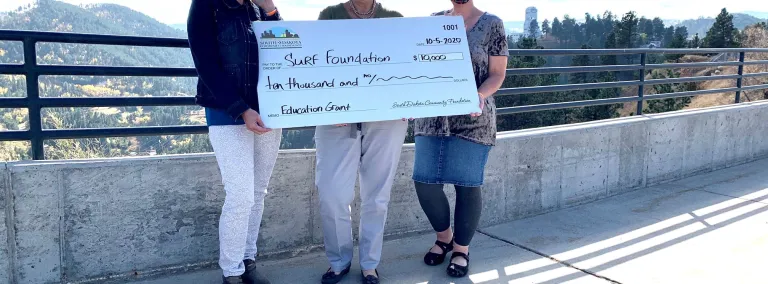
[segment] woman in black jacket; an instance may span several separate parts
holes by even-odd
[[[188,20],[188,37],[193,58],[199,77],[196,102],[205,108],[210,140],[220,169],[226,195],[219,223],[220,254],[219,264],[223,272],[223,283],[269,283],[256,269],[255,258],[257,251],[256,243],[264,206],[268,183],[276,160],[281,138],[281,131],[266,128],[259,114],[257,87],[259,66],[256,36],[250,27],[253,21],[277,21],[281,18],[272,0],[193,0]]]

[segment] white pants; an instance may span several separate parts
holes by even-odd
[[[387,121],[383,122],[362,123],[361,131],[349,127],[319,126],[316,130],[317,164],[316,177],[325,248],[332,270],[339,272],[351,264],[353,253],[353,244],[350,207],[355,197],[355,183],[359,170],[361,204],[359,253],[361,268],[365,270],[376,269],[380,261],[386,217],[392,184],[397,168],[408,124],[402,121]]]
[[[220,169],[226,195],[220,219],[219,230],[220,252],[219,264],[225,277],[242,275],[246,271],[242,260],[249,259],[255,260],[257,252],[257,240],[264,207],[264,200],[271,175],[276,161],[281,139],[281,130],[274,130],[261,136],[246,129],[244,125],[234,126],[209,126],[209,136]]]

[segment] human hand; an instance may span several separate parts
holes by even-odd
[[[266,12],[271,12],[275,10],[276,8],[275,4],[274,4],[273,0],[251,0],[252,2],[253,3],[260,7],[260,8]]]
[[[485,106],[485,102],[486,98],[482,95],[483,94],[478,92],[479,99],[480,103],[479,101],[480,112],[471,113],[470,116],[474,117],[478,117],[482,115],[482,111],[483,111]]]
[[[242,114],[247,129],[257,134],[263,134],[267,133],[271,131],[271,129],[267,128],[264,124],[259,113],[252,109],[248,109],[247,111]]]
[[[402,118],[402,121],[412,121],[416,119],[413,118]]]

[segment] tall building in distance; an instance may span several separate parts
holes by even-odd
[[[536,7],[532,6],[526,9],[525,14],[525,20],[523,28],[523,34],[527,37],[532,37],[530,36],[538,37],[542,34],[541,33],[540,27],[537,31],[535,35],[531,35],[530,30],[530,28],[531,22],[536,21],[538,24],[538,18],[537,20],[538,12],[538,11]]]

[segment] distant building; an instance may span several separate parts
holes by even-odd
[[[508,32],[507,35],[509,41],[514,42],[519,42],[522,37],[524,37],[524,33],[522,33]]]
[[[531,22],[536,21],[538,24],[538,18],[537,20],[538,12],[538,11],[536,7],[531,6],[526,9],[525,14],[525,20],[523,28],[524,33],[523,31],[524,36],[526,36],[531,37],[529,36],[539,37],[541,36],[541,32],[540,27],[537,31],[535,35],[531,35],[530,32],[530,28]]]

